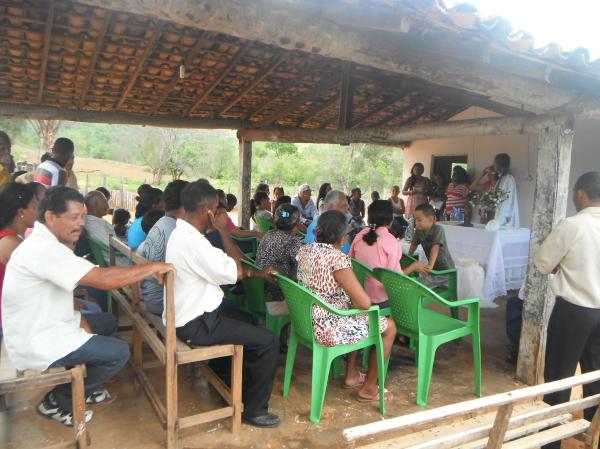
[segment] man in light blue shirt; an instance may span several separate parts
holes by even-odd
[[[348,216],[349,214],[349,206],[346,194],[340,191],[331,190],[326,196],[323,202],[323,212],[330,210],[336,210]],[[306,236],[303,243],[308,244],[316,242],[316,238],[314,231],[318,223],[319,216],[317,215],[307,229]],[[348,241],[339,249],[347,255],[350,250],[350,242]]]

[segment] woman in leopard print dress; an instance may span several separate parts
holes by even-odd
[[[319,218],[319,222],[315,230],[318,242],[302,247],[298,253],[298,281],[317,294],[324,301],[338,309],[345,310],[354,308],[367,309],[371,306],[371,300],[358,281],[352,270],[351,259],[339,250],[347,238],[347,221],[344,214],[334,210],[323,213]],[[312,316],[316,341],[325,346],[331,346],[355,343],[367,337],[369,329],[368,315],[341,316],[335,315],[318,306],[313,306]],[[377,366],[375,358],[375,351],[371,351],[369,370],[366,376],[359,372],[356,363],[356,353],[350,354],[346,368],[344,387],[359,387],[358,400],[369,401],[378,399],[377,378]],[[389,357],[396,330],[394,322],[382,316],[380,324],[384,344],[385,358]]]

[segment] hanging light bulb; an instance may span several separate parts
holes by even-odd
[[[180,79],[184,79],[186,76],[186,70],[185,65],[181,64],[179,67],[179,77]]]

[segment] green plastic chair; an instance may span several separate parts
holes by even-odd
[[[259,240],[255,237],[240,237],[232,235],[231,237],[237,244],[246,242],[250,245],[251,249],[250,251],[244,253],[248,258],[253,259],[256,257],[256,253],[258,248]]]
[[[423,406],[427,404],[435,353],[438,347],[447,342],[471,335],[475,376],[475,391],[478,396],[482,396],[479,301],[478,297],[459,301],[449,302],[414,279],[392,270],[378,268],[374,270],[383,284],[388,294],[393,318],[397,326],[397,333],[415,339],[417,347],[418,380],[417,393],[417,404]],[[435,303],[447,307],[455,308],[466,306],[468,310],[468,320],[464,321],[448,316],[426,307],[428,303]]]
[[[258,230],[263,234],[268,232],[269,230],[276,229],[275,225],[271,221],[266,219],[263,217],[255,215],[253,218],[258,226]]]
[[[93,254],[96,261],[99,267],[105,268],[109,266],[108,261],[104,257],[104,251],[109,252],[109,246],[94,238],[87,236],[88,241]],[[109,291],[107,291],[107,312],[112,314],[112,297]]]
[[[363,287],[363,289],[365,285],[365,281],[367,277],[371,277],[376,280],[379,280],[374,270],[369,267],[363,263],[353,258],[352,261],[352,268],[354,273]],[[387,308],[381,308],[380,312],[382,316],[391,316],[391,310],[388,306]]]
[[[243,278],[243,283],[245,294],[245,310],[252,315],[255,320],[264,319],[268,330],[272,332],[279,338],[284,327],[290,323],[290,315],[271,315],[268,310],[265,299],[264,286],[265,280],[258,278]],[[242,264],[249,268],[259,271],[262,269],[249,261],[242,260]]]
[[[448,276],[448,287],[436,287],[431,289],[440,296],[448,301],[455,301],[458,299],[457,284],[457,270],[454,268],[451,269],[443,270],[432,270],[428,273],[432,276]],[[407,267],[411,264],[419,260],[418,254],[408,255],[403,253],[401,261],[401,266],[403,269]],[[450,311],[453,318],[458,318],[458,309],[451,307]],[[410,276],[416,279],[418,278],[418,273],[412,273]]]
[[[284,276],[275,274],[279,281],[279,285],[288,304],[291,318],[291,329],[284,377],[283,396],[288,397],[297,348],[299,343],[313,351],[310,418],[313,423],[319,423],[323,406],[331,364],[339,357],[345,354],[374,345],[376,347],[380,401],[379,402],[381,414],[385,413],[384,395],[385,369],[383,346],[380,331],[380,310],[376,305],[367,310],[339,310],[324,302],[313,292]],[[354,344],[329,347],[320,345],[316,340],[314,335],[311,310],[313,305],[319,306],[336,315],[343,316],[351,316],[368,313],[369,319],[369,336],[363,340]]]

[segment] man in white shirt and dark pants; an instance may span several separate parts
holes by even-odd
[[[555,273],[552,283],[553,292],[556,296],[556,302],[549,321],[547,337],[544,378],[547,383],[574,375],[579,362],[583,374],[600,368],[600,172],[590,172],[581,176],[575,184],[573,199],[578,212],[575,216],[567,218],[557,225],[535,254],[534,262],[539,271],[545,274]],[[543,400],[551,405],[567,402],[570,397],[570,389],[546,395]],[[585,397],[600,393],[600,381],[582,386]],[[591,422],[595,408],[585,410],[585,418]],[[560,443],[546,447],[560,447]]]
[[[234,284],[243,277],[268,277],[269,269],[260,272],[243,267],[239,261],[244,257],[231,238],[227,229],[227,214],[220,214],[215,217],[218,203],[217,191],[206,181],[191,182],[183,191],[181,199],[185,212],[184,219],[178,219],[167,244],[166,261],[173,264],[177,271],[174,288],[176,333],[179,338],[196,345],[207,346],[221,344],[240,344],[244,346],[243,369],[243,393],[244,411],[242,417],[245,423],[260,427],[273,427],[279,425],[279,417],[268,412],[268,405],[276,372],[279,348],[276,336],[265,329],[255,326],[249,322],[245,313],[234,309],[221,307],[223,295],[220,285]],[[225,252],[212,246],[204,235],[210,224],[221,236]]]
[[[53,187],[48,189],[38,208],[39,218],[31,235],[13,253],[7,265],[3,287],[2,310],[4,336],[8,355],[18,370],[43,370],[56,367],[70,367],[82,363],[86,364],[87,374],[84,382],[87,405],[97,404],[112,399],[107,391],[100,389],[105,382],[119,372],[129,358],[128,343],[110,336],[97,335],[96,323],[91,320],[89,324],[80,313],[74,310],[73,290],[79,284],[107,290],[127,286],[151,274],[163,274],[173,269],[169,264],[155,263],[132,267],[119,267],[99,268],[74,254],[72,250],[83,230],[85,210],[83,196],[75,190],[67,187]],[[72,401],[70,385],[59,385],[46,395],[37,408],[38,413],[69,426],[73,425]],[[89,421],[94,414],[88,409],[85,419]]]

